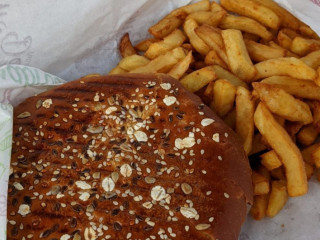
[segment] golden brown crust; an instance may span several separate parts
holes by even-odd
[[[175,239],[205,239],[236,240],[246,214],[246,203],[252,201],[251,171],[246,156],[236,135],[208,108],[202,104],[199,98],[188,92],[176,80],[164,75],[132,75],[92,77],[71,82],[26,100],[15,108],[12,162],[13,173],[10,175],[8,205],[8,239],[15,240],[30,237],[36,239],[81,239],[122,239]]]

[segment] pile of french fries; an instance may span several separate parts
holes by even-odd
[[[252,216],[258,220],[266,216],[273,217],[278,214],[290,197],[302,196],[308,192],[308,181],[320,165],[320,143],[315,143],[320,131],[320,41],[318,35],[308,26],[271,0],[220,0],[221,4],[206,0],[175,9],[148,30],[153,37],[142,41],[133,47],[128,34],[124,35],[120,42],[119,50],[123,58],[109,74],[138,73],[166,73],[178,80],[190,91],[199,95],[242,139],[244,148],[249,157],[253,169],[254,203],[251,209]]]

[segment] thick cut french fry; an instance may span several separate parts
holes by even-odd
[[[184,10],[178,9],[166,16],[162,19],[156,24],[150,27],[148,31],[152,35],[157,38],[163,38],[182,25],[184,20],[187,17],[188,13]]]
[[[274,169],[270,171],[270,173],[272,177],[273,178],[277,180],[286,180],[284,169],[283,167],[279,167],[279,168]]]
[[[181,45],[182,47],[188,51],[195,51],[195,50],[190,43],[185,43]]]
[[[254,135],[253,139],[251,152],[250,152],[249,156],[263,151],[267,149],[267,146],[266,145],[262,143],[261,138],[262,137],[260,133],[258,133]]]
[[[304,125],[302,122],[298,122],[286,121],[284,127],[289,135],[290,135],[294,142],[296,141],[296,135],[301,129]]]
[[[225,69],[227,69],[227,65],[226,64],[219,56],[216,52],[215,50],[211,50],[206,56],[204,62],[206,63],[204,64],[211,65],[218,65]]]
[[[285,49],[273,41],[269,41],[268,44],[270,46],[274,48],[283,49]]]
[[[171,53],[173,57],[178,58],[176,59],[181,60],[187,56],[188,51],[187,51],[181,47],[178,47],[166,53],[167,55],[167,53]]]
[[[221,5],[226,9],[237,14],[249,17],[256,20],[266,26],[272,29],[278,29],[280,25],[280,19],[277,14],[270,9],[266,7],[251,0],[240,0],[242,1],[234,0],[221,0]]]
[[[320,50],[316,50],[318,51],[314,51],[310,53],[304,57],[299,60],[301,60],[310,67],[314,68],[312,69],[317,69],[320,65]]]
[[[320,66],[319,66],[316,71],[317,75],[317,76],[314,81],[317,86],[320,86]]]
[[[278,32],[277,39],[279,43],[282,47],[287,49],[289,50],[291,49],[291,45],[294,38],[300,36],[300,35],[293,30],[288,28],[283,28]]]
[[[254,100],[256,104],[257,106],[260,101],[258,93],[253,89],[252,91],[252,95]]]
[[[313,152],[312,150],[311,157],[313,163],[314,161],[315,166],[318,168],[320,168],[320,147],[316,148],[315,148]]]
[[[188,69],[193,59],[192,55],[192,51],[189,51],[189,52],[186,57],[174,65],[172,69],[168,72],[168,76],[169,75],[178,80],[183,76]]]
[[[110,70],[109,74],[122,74],[127,73],[127,71],[123,69],[118,66],[116,66],[116,67],[111,70]]]
[[[224,43],[221,34],[221,30],[216,28],[214,28],[208,25],[202,25],[195,29],[196,34],[213,50],[217,51],[216,52],[225,63],[228,63],[228,59],[226,53]]]
[[[250,82],[255,76],[257,72],[251,61],[244,42],[241,31],[232,29],[223,30],[221,34],[224,41],[226,52],[227,54],[229,67],[234,74],[241,79],[246,82]]]
[[[306,162],[305,163],[305,167],[306,171],[307,179],[310,180],[314,173],[314,167],[310,164]]]
[[[252,100],[252,96],[250,92],[250,91],[245,88],[241,87],[237,87],[236,104],[236,132],[240,137],[241,141],[242,140],[245,152],[248,154],[250,153],[252,149],[252,145],[254,130],[254,121],[253,119],[255,107],[254,101]]]
[[[318,132],[314,126],[313,124],[309,124],[311,125],[304,126],[300,131],[297,136],[297,139],[299,143],[305,146],[309,146],[310,145],[316,140],[318,136]]]
[[[211,6],[211,12],[215,13],[215,14],[219,12],[223,12],[227,13],[225,9],[221,7],[222,6],[218,3],[214,1],[212,1]]]
[[[255,80],[272,76],[281,76],[279,75],[289,76],[300,79],[311,80],[315,80],[317,76],[316,71],[304,63],[304,62],[299,59],[292,57],[286,57],[284,58],[270,59],[256,64],[255,67],[258,73],[255,77]]]
[[[213,100],[210,106],[217,114],[221,117],[225,116],[228,112],[232,110],[233,107],[236,94],[236,87],[228,81],[224,79],[220,79],[216,81],[215,82],[213,86]]]
[[[320,152],[320,143],[316,143],[314,144],[310,146],[309,146],[301,151],[304,161],[312,165],[315,165],[314,158],[312,156],[313,153],[319,150]]]
[[[283,8],[273,0],[252,0],[254,1],[258,4],[262,4],[261,5],[270,9],[275,13],[277,14],[281,21],[281,26],[290,28],[296,30],[298,30],[301,23],[300,24],[300,20],[299,20],[285,9]]]
[[[245,40],[245,42],[249,55],[253,61],[258,62],[265,61],[265,60],[283,57],[287,56],[286,55],[287,51],[284,49],[275,48],[262,44],[249,40]]]
[[[223,40],[221,34],[221,29],[210,26],[206,24],[205,24],[196,28],[196,32],[211,48],[211,45],[209,45],[211,41],[215,42],[218,45],[219,49],[224,49],[224,45]]]
[[[224,121],[228,126],[234,130],[235,130],[236,115],[236,111],[234,107],[223,119]]]
[[[256,21],[250,18],[242,16],[238,16],[227,14],[221,21],[219,25],[219,27],[223,28],[224,29],[237,29],[242,31],[245,32],[254,34],[262,38],[267,41],[272,39],[273,37],[272,33],[267,30],[263,25]]]
[[[144,66],[150,62],[150,60],[142,56],[134,54],[134,55],[129,56],[122,58],[118,65],[119,67],[127,71],[130,71],[142,66]]]
[[[286,53],[286,57],[293,57],[298,58],[300,57],[296,54],[288,50]]]
[[[267,44],[270,44],[268,45],[274,48],[285,50],[286,50],[286,55],[284,56],[289,57],[294,57],[299,58],[299,57],[298,55],[293,53],[287,49],[284,48],[277,44],[273,41],[271,41]]]
[[[316,128],[319,133],[320,133],[320,102],[318,101],[309,101],[308,104],[310,107],[312,111],[314,121],[313,122],[314,127]]]
[[[127,32],[121,39],[119,45],[119,50],[122,57],[125,57],[130,56],[136,54],[136,51],[132,45],[131,41],[130,40],[129,35]]]
[[[272,181],[271,186],[271,192],[269,198],[268,206],[267,208],[266,215],[269,217],[273,217],[277,215],[284,206],[286,203],[288,199],[288,195],[287,191],[286,182],[284,181]]]
[[[209,83],[206,88],[203,94],[204,96],[208,97],[209,100],[210,98],[210,102],[212,101],[213,97],[213,91],[214,81],[213,81]]]
[[[270,110],[272,112],[288,120],[301,122],[305,124],[310,124],[313,120],[311,111],[308,105],[300,100],[294,98],[294,97],[283,90],[269,85],[264,83],[253,83],[253,87],[257,92],[262,102],[266,104]]]
[[[291,139],[287,132],[277,123],[271,113],[268,109],[264,103],[260,103],[257,108],[254,117],[254,121],[256,126],[262,135],[264,136],[268,143],[274,150],[280,158],[285,168],[287,181],[288,189],[289,196],[300,196],[306,194],[308,190],[308,186],[304,164],[302,156],[298,148]]]
[[[301,98],[309,99],[320,100],[320,87],[316,85],[313,81],[308,81],[285,76],[274,76],[265,79],[261,82],[272,86],[278,88],[282,89],[288,93],[296,97]]]
[[[269,180],[265,177],[255,171],[252,172],[252,173],[253,191],[254,195],[261,195],[268,194],[270,190],[269,184]]]
[[[265,217],[268,204],[269,194],[264,194],[266,195],[258,195],[254,196],[253,204],[250,210],[250,212],[252,216],[255,220],[260,220]]]
[[[206,55],[210,50],[209,46],[196,34],[195,30],[198,26],[197,22],[193,19],[189,19],[185,21],[183,27],[185,32],[188,37],[191,44],[201,55]]]
[[[265,153],[261,155],[260,156],[261,160],[261,164],[266,168],[271,171],[272,170],[280,167],[281,165],[282,167],[282,163],[278,156],[274,150],[272,150],[270,151]]]
[[[178,61],[182,60],[185,56],[184,50],[180,47],[178,47],[170,51],[163,55],[161,55],[151,61],[147,64],[143,66],[137,68],[129,72],[134,73],[165,73],[169,71]]]
[[[209,66],[204,68],[203,68],[193,72],[184,77],[180,82],[185,88],[191,92],[195,92],[199,90],[206,85],[217,78],[217,76],[215,72],[212,67],[213,66]]]
[[[291,51],[301,56],[303,56],[313,51],[319,50],[320,48],[320,40],[308,39],[300,37],[295,37],[292,42],[290,47]]]
[[[162,40],[151,44],[147,51],[145,52],[145,56],[150,59],[153,59],[177,47],[180,47],[186,39],[186,37],[182,31],[178,29],[176,29],[168,35]]]
[[[232,84],[236,86],[240,86],[246,88],[248,88],[248,85],[237,77],[237,76],[234,75],[220,66],[218,65],[214,65],[213,68],[217,75],[219,79],[225,79],[232,83]]]
[[[143,51],[143,52],[147,51],[151,44],[155,43],[156,42],[160,41],[160,39],[152,38],[147,39],[143,40],[136,45],[135,46],[134,48],[138,51]]]
[[[318,34],[312,29],[307,25],[303,23],[302,24],[299,28],[299,32],[305,37],[314,39],[319,40],[320,38]]]
[[[258,173],[263,176],[269,181],[271,180],[271,176],[270,171],[266,168],[264,166],[260,165],[257,170]]]
[[[284,33],[292,39],[294,39],[296,37],[302,36],[294,30],[293,30],[289,28],[284,28],[279,31]]]
[[[244,31],[243,36],[244,40],[249,40],[257,42],[259,42],[260,37],[254,34],[249,33],[245,32]]]
[[[278,42],[280,46],[286,49],[290,50],[291,44],[292,44],[292,40],[287,34],[282,31],[279,31],[277,37]]]
[[[205,11],[209,11],[211,7],[210,6],[210,1],[208,0],[201,0],[201,1],[181,7],[176,10],[172,11],[172,14],[175,14],[175,11],[179,11],[180,10],[184,11],[188,14],[195,13],[193,12]]]
[[[202,24],[207,24],[215,27],[219,25],[219,24],[226,14],[226,12],[225,11],[221,11],[214,13],[210,11],[200,11],[192,13],[185,19],[189,19],[191,18],[195,20],[199,25]]]

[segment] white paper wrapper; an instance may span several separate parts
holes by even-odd
[[[7,211],[6,207],[7,197],[8,179],[10,166],[11,146],[12,140],[12,115],[13,109],[11,105],[4,104],[0,104],[0,239],[6,239],[5,231],[6,229],[6,217]]]
[[[7,207],[7,198],[8,180],[10,168],[11,147],[12,141],[13,107],[23,100],[28,97],[47,90],[66,81],[35,68],[15,65],[8,65],[0,67],[0,123],[0,239],[6,239]]]
[[[27,1],[19,0],[1,0],[0,5],[0,65],[13,63],[33,66],[58,76],[66,80],[72,80],[93,72],[105,74],[115,65],[118,60],[119,56],[116,50],[118,41],[125,32],[129,32],[134,43],[146,37],[148,27],[176,7],[187,4],[191,0],[164,0],[160,1],[152,0],[136,0],[132,1],[124,0],[71,0],[67,1],[45,0],[31,0]]]
[[[0,5],[0,66],[8,65],[0,68],[0,239],[6,239],[6,220],[7,186],[10,164],[12,117],[12,107],[28,97],[46,90],[58,84],[75,79],[87,74],[94,73],[106,74],[109,70],[115,66],[119,59],[117,44],[120,38],[125,32],[129,32],[134,44],[148,36],[147,29],[174,8],[187,4],[191,0],[137,0],[133,1],[123,0],[72,0],[66,1],[44,0],[1,0]],[[244,226],[239,240],[263,240],[270,239],[285,240],[289,239],[310,240],[318,239],[320,235],[318,224],[320,220],[320,208],[318,201],[320,197],[319,185],[314,179],[310,184],[309,194],[299,198],[291,198],[281,213],[273,219],[265,219],[259,222],[253,220],[249,217]],[[320,34],[320,0],[276,0],[283,6],[308,24]],[[20,66],[6,64],[18,64],[31,66],[39,69]],[[49,73],[42,72],[41,69]]]

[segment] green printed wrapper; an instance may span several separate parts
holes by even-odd
[[[0,239],[6,239],[7,208],[7,201],[8,179],[10,171],[10,165],[12,141],[13,113],[13,106],[15,106],[25,99],[36,94],[40,93],[65,82],[64,80],[35,68],[18,65],[8,65],[0,67],[0,124]]]
[[[13,109],[11,105],[5,104],[0,104],[0,239],[6,239],[6,227],[5,229],[6,224],[7,204],[7,197],[8,181],[10,166],[11,149],[12,137],[12,126],[13,122],[12,119]]]

